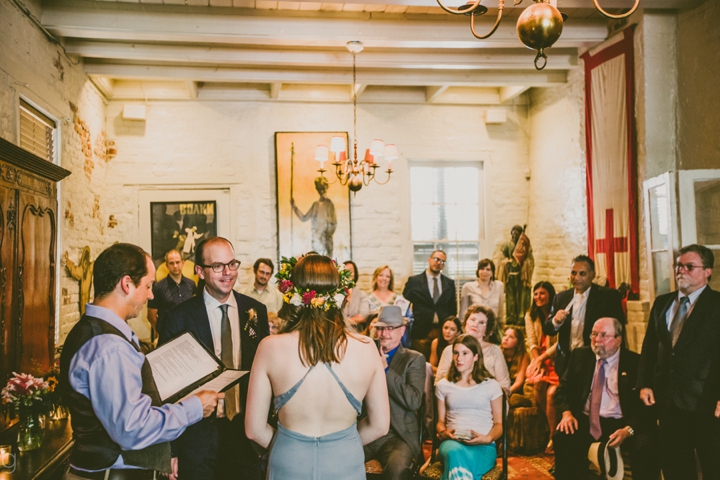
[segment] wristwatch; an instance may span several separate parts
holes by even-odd
[[[635,433],[633,428],[632,427],[628,425],[627,427],[626,425],[627,432],[628,430],[628,435],[632,437],[634,434]]]

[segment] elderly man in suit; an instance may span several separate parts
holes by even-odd
[[[592,259],[584,255],[579,255],[573,259],[570,278],[573,288],[561,292],[556,295],[548,318],[543,326],[544,333],[551,336],[558,335],[557,349],[555,360],[555,368],[560,378],[564,372],[571,352],[576,348],[590,345],[590,335],[593,324],[600,318],[607,317],[618,319],[624,326],[626,321],[622,306],[620,294],[615,290],[602,287],[592,283],[595,278],[595,265]]]
[[[434,250],[428,259],[428,268],[425,272],[409,278],[403,291],[403,296],[412,303],[414,321],[411,333],[412,348],[422,353],[429,361],[431,341],[440,336],[441,321],[450,316],[455,316],[457,312],[456,290],[454,281],[441,273],[447,260],[446,254],[441,250]]]
[[[390,405],[390,430],[387,434],[364,447],[366,461],[376,458],[381,463],[383,470],[383,479],[390,480],[411,479],[413,475],[412,468],[413,462],[421,460],[421,452],[419,419],[426,374],[425,361],[422,355],[414,351],[405,349],[401,343],[405,328],[405,321],[399,306],[387,306],[382,308],[375,326],[380,343],[380,352],[385,369]]]
[[[647,405],[657,404],[659,416],[662,468],[665,480],[685,480],[698,478],[695,456],[699,458],[703,479],[720,479],[720,292],[712,290],[708,284],[711,277],[714,258],[712,250],[700,245],[690,245],[681,249],[677,258],[675,268],[678,291],[659,296],[652,307],[641,355],[638,384],[642,401]]]
[[[196,272],[204,284],[202,292],[172,309],[163,322],[159,339],[161,344],[184,332],[191,332],[228,367],[243,370],[250,370],[259,343],[269,332],[266,307],[257,300],[233,291],[240,264],[235,258],[234,249],[229,241],[220,237],[212,237],[201,242],[196,248]],[[260,479],[260,464],[259,459],[244,431],[244,420],[242,412],[247,394],[248,374],[238,386],[225,392],[224,412],[218,411],[218,415],[206,419],[188,429],[177,441],[174,446],[179,462],[179,480]]]
[[[617,319],[605,317],[596,321],[591,329],[591,347],[579,347],[573,351],[556,393],[555,401],[557,410],[562,416],[553,439],[556,458],[555,478],[559,480],[575,480],[587,477],[588,465],[588,448],[593,441],[608,441],[609,447],[621,446],[631,453],[631,464],[634,479],[657,479],[659,470],[653,467],[652,458],[647,455],[654,450],[649,443],[652,437],[652,412],[640,402],[635,385],[639,359],[639,355],[623,347],[622,326]]]

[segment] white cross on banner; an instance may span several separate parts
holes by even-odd
[[[597,275],[607,277],[610,287],[617,288],[625,282],[635,294],[639,289],[637,230],[637,183],[634,150],[634,139],[633,38],[633,27],[628,27],[622,32],[582,56],[585,64],[585,82],[587,166],[588,250],[590,257],[595,260]]]

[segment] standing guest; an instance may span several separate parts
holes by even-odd
[[[555,289],[550,282],[540,281],[533,287],[533,305],[525,317],[526,334],[526,344],[531,360],[526,373],[527,383],[534,386],[534,396],[541,411],[545,413],[551,437],[545,451],[548,454],[553,454],[552,434],[555,430],[557,421],[554,398],[559,379],[554,367],[554,361],[557,336],[550,336],[543,333],[543,323],[548,317],[551,305],[555,296]]]
[[[430,363],[435,374],[436,372],[440,357],[445,348],[453,343],[453,342],[462,332],[462,324],[457,316],[452,316],[445,319],[442,325],[441,332],[441,336],[433,340],[431,346]]]
[[[479,479],[495,465],[497,454],[495,442],[502,434],[502,389],[484,366],[482,348],[475,337],[465,334],[454,340],[452,347],[452,363],[446,377],[441,380],[436,387],[438,413],[437,434],[441,441],[439,448],[439,456],[444,466],[442,480],[465,478]]]
[[[556,295],[548,318],[544,323],[543,330],[547,335],[558,336],[555,364],[558,376],[562,377],[571,351],[577,348],[590,345],[590,334],[593,325],[599,318],[608,317],[618,319],[624,326],[625,318],[621,303],[621,295],[615,290],[601,287],[593,283],[596,274],[594,261],[585,255],[578,255],[572,262],[570,278],[573,288],[563,291]]]
[[[492,309],[479,305],[472,305],[467,309],[463,324],[463,331],[467,334],[473,336],[480,342],[482,349],[482,359],[485,367],[505,391],[509,392],[511,384],[509,374],[502,351],[497,345],[487,340],[495,336],[496,321]],[[446,376],[452,363],[452,349],[450,345],[443,350],[436,373],[435,380],[435,385]]]
[[[348,328],[341,311],[346,289],[353,285],[347,271],[339,270],[330,258],[318,255],[309,255],[297,260],[283,261],[278,275],[285,292],[285,302],[278,315],[288,322],[284,333],[266,338],[260,345],[250,380],[250,391],[245,422],[249,437],[263,448],[270,448],[267,479],[365,480],[365,472],[362,446],[388,433],[389,420],[388,393],[382,369],[382,358],[372,342]],[[266,422],[271,405],[273,413],[278,419],[276,430]],[[358,422],[364,401],[367,416]]]
[[[139,314],[148,298],[153,298],[151,289],[156,270],[149,255],[137,246],[119,243],[105,249],[96,260],[94,268],[95,296],[93,302],[86,305],[86,312],[67,336],[61,356],[60,388],[70,408],[74,442],[69,461],[70,467],[64,478],[70,480],[99,478],[110,479],[153,479],[156,472],[177,474],[177,459],[171,459],[170,443],[192,425],[213,413],[217,403],[218,394],[206,390],[176,404],[162,405],[149,363],[141,352],[137,338],[126,322]]]
[[[483,259],[478,264],[476,273],[478,280],[477,282],[469,282],[463,285],[461,292],[460,317],[464,317],[465,311],[470,305],[477,304],[486,306],[492,309],[496,317],[502,325],[505,321],[505,311],[504,307],[505,299],[504,287],[502,282],[495,279],[495,266],[491,259]]]
[[[510,396],[509,400],[511,407],[524,406],[530,403],[528,399],[524,397],[523,392],[526,376],[526,370],[529,364],[529,357],[525,349],[524,336],[521,329],[510,327],[506,329],[502,339],[501,346],[508,370],[511,384],[510,389]]]
[[[277,313],[280,309],[283,303],[282,295],[280,291],[269,284],[271,278],[274,271],[274,265],[271,259],[265,258],[258,258],[253,265],[254,280],[253,285],[248,287],[241,293],[257,300],[265,305],[268,313],[272,312]]]
[[[344,317],[350,324],[355,326],[356,330],[361,331],[365,328],[365,323],[370,312],[370,306],[367,294],[356,287],[359,276],[359,272],[356,264],[350,260],[344,262],[345,268],[350,271],[355,287],[350,288],[349,299],[343,309],[343,313]]]
[[[657,405],[659,417],[662,469],[665,480],[698,479],[695,458],[697,454],[704,479],[720,479],[720,347],[720,293],[711,289],[708,283],[711,277],[714,258],[712,251],[704,246],[693,244],[680,249],[675,268],[678,291],[659,296],[655,301],[651,311],[641,356],[638,380],[641,398],[645,405]]]
[[[426,271],[420,274],[409,278],[403,292],[404,297],[412,303],[412,309],[415,320],[411,333],[412,343],[412,348],[422,353],[429,361],[431,341],[440,336],[440,320],[450,316],[457,315],[457,307],[455,282],[441,273],[445,266],[447,259],[446,253],[441,250],[434,250],[428,259],[428,267]]]
[[[596,321],[591,329],[591,347],[578,347],[572,353],[556,395],[556,405],[562,416],[553,439],[556,459],[555,468],[555,478],[559,480],[575,480],[588,477],[588,450],[591,443],[608,441],[608,447],[621,447],[631,455],[632,479],[657,479],[659,472],[653,457],[654,449],[648,442],[653,436],[650,412],[639,400],[636,384],[639,355],[623,347],[623,326],[617,319],[604,317]]]
[[[270,334],[265,304],[233,290],[241,263],[235,257],[233,246],[226,238],[214,237],[202,241],[197,245],[195,254],[196,272],[205,283],[202,293],[179,305],[170,311],[160,334],[160,344],[184,332],[191,332],[230,369],[251,370],[258,344],[265,337]],[[259,459],[245,433],[242,413],[248,391],[248,375],[237,386],[227,391],[224,404],[225,417],[211,417],[189,428],[174,445],[179,459],[179,480],[223,480],[227,478],[255,480],[260,479],[260,464]]]
[[[153,340],[158,329],[158,321],[162,322],[163,315],[166,315],[170,309],[195,295],[196,291],[196,285],[194,281],[182,275],[182,271],[185,263],[179,251],[175,250],[169,250],[165,256],[165,262],[169,272],[168,276],[153,285],[153,298],[148,301],[147,310],[147,316],[152,328],[152,334]]]
[[[422,355],[412,350],[406,349],[400,344],[405,331],[405,321],[398,306],[386,306],[381,309],[375,328],[379,339],[382,364],[384,368],[390,404],[390,431],[384,436],[365,446],[365,460],[377,459],[381,463],[383,472],[382,478],[386,480],[410,480],[413,476],[412,466],[414,461],[422,463],[422,456],[418,415],[423,415],[420,409],[424,391],[426,372],[425,361]]]

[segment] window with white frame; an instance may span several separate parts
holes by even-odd
[[[20,117],[20,131],[19,146],[44,159],[50,162],[55,162],[56,137],[57,125],[55,121],[26,101],[21,98],[19,107]]]
[[[446,252],[448,257],[446,266],[443,273],[455,280],[458,293],[463,283],[474,279],[479,255],[479,242],[483,235],[483,173],[482,162],[422,162],[412,162],[410,168],[412,241],[414,249],[413,269],[415,274],[423,272],[427,267],[427,260],[434,249],[440,249]]]

